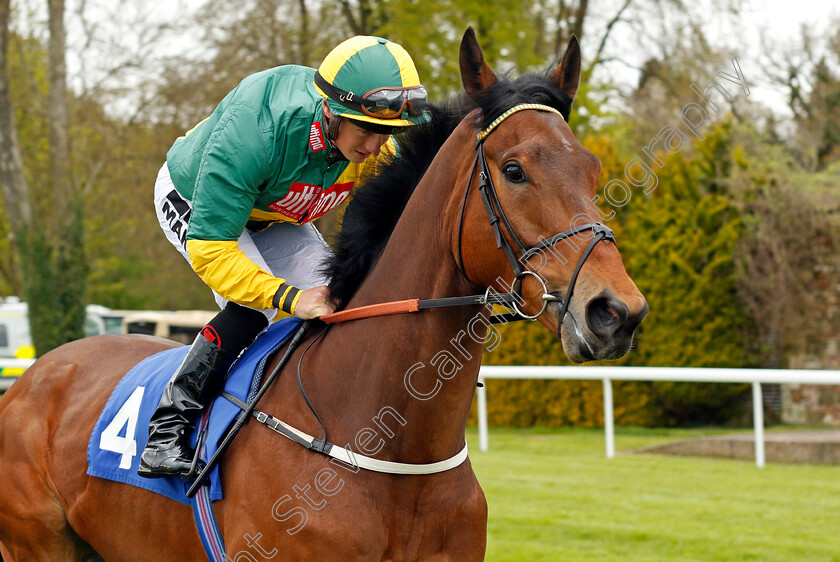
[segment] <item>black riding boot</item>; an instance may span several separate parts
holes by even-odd
[[[200,416],[207,400],[223,378],[230,363],[226,353],[214,343],[199,334],[190,349],[182,364],[167,384],[158,407],[151,418],[149,440],[142,454],[138,472],[140,476],[151,478],[175,475],[188,475],[194,454],[188,440],[197,420]]]

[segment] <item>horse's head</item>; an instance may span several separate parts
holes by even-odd
[[[480,108],[477,127],[485,133],[474,166],[461,174],[473,178],[463,205],[459,233],[452,238],[453,251],[469,281],[507,293],[518,266],[535,274],[522,274],[523,313],[537,315],[549,303],[538,319],[561,339],[566,355],[575,362],[619,358],[630,350],[634,331],[649,310],[646,301],[626,271],[610,230],[593,223],[604,222],[594,204],[601,168],[600,160],[578,142],[566,121],[578,87],[580,72],[580,51],[576,37],[572,37],[561,62],[548,77],[525,76],[514,82],[501,81],[487,64],[471,27],[462,40],[460,55],[461,78],[468,95]],[[535,108],[522,108],[505,116],[506,111],[524,104],[540,104]],[[492,215],[498,215],[498,233],[494,231]],[[502,250],[496,244],[502,238]]]

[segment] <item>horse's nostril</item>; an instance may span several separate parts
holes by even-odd
[[[606,301],[602,299],[598,306],[593,308],[593,320],[599,323],[603,323],[605,324],[614,322],[617,316]]]
[[[602,338],[607,338],[611,336],[624,324],[627,319],[629,312],[627,305],[615,298],[610,294],[605,294],[592,300],[587,304],[586,313],[587,325],[593,333]]]

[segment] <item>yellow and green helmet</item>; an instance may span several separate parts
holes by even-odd
[[[424,110],[427,94],[419,79],[414,63],[405,49],[396,43],[378,37],[368,36],[356,36],[345,41],[333,49],[323,61],[315,75],[314,84],[319,94],[326,99],[331,112],[335,115],[387,127],[408,127],[428,120]]]

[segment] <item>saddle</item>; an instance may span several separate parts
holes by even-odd
[[[188,495],[189,483],[177,477],[149,479],[137,475],[140,455],[148,438],[149,421],[169,380],[185,357],[189,347],[184,346],[160,352],[143,360],[130,370],[116,386],[99,417],[89,440],[87,454],[89,475],[135,486],[160,494],[185,504],[193,503]],[[302,320],[292,317],[275,322],[256,339],[232,365],[225,380],[223,396],[217,397],[206,410],[191,438],[191,444],[204,461],[212,458],[242,409],[235,401],[250,404],[259,391],[267,361],[290,340],[301,324]],[[215,501],[223,498],[218,466],[211,466],[209,477],[209,500]]]

